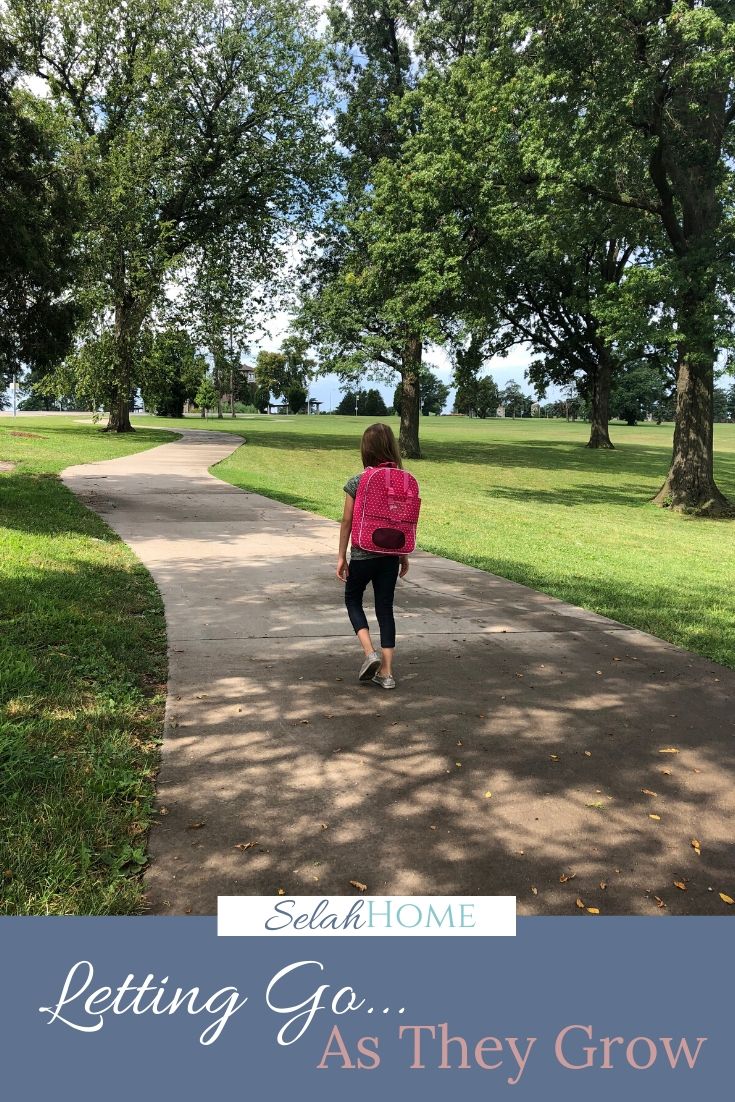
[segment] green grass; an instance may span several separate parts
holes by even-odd
[[[162,723],[166,668],[165,629],[161,599],[149,575],[125,544],[94,514],[85,509],[55,475],[70,464],[122,456],[173,438],[159,431],[112,438],[71,418],[0,418],[0,461],[14,461],[16,469],[0,476],[0,914],[126,914],[140,910],[141,890],[138,873],[143,866]]]
[[[407,464],[421,483],[423,502],[419,536],[421,548],[498,574],[637,627],[735,668],[735,521],[704,521],[652,507],[650,500],[663,481],[671,456],[672,425],[613,426],[614,452],[585,449],[589,426],[559,421],[469,420],[457,418],[426,418],[420,425],[425,459]],[[343,482],[360,468],[358,438],[370,419],[324,416],[208,421],[206,427],[241,432],[248,443],[216,468],[218,476],[236,485],[335,519],[341,515]],[[735,501],[735,426],[719,425],[715,428],[716,476],[723,491]],[[186,427],[204,427],[202,420],[190,419]]]

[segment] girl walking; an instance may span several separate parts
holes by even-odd
[[[365,656],[358,676],[361,681],[371,680],[384,689],[394,689],[393,662],[395,645],[394,594],[397,578],[406,576],[409,567],[408,556],[397,550],[404,545],[408,551],[413,550],[419,506],[418,488],[412,476],[405,472],[396,481],[395,472],[402,471],[402,464],[395,435],[388,425],[376,423],[365,430],[361,443],[362,473],[353,476],[344,484],[345,500],[340,530],[337,575],[345,584],[345,601],[349,617]],[[363,606],[364,593],[369,582],[373,588],[375,610],[380,632],[381,653],[377,652],[373,644]],[[355,531],[364,532],[359,524],[353,525],[359,490],[358,519],[377,501],[381,520],[374,522],[384,527],[375,527],[360,538],[361,546],[356,542]],[[363,479],[379,479],[370,491]],[[347,548],[352,532],[352,544],[348,563]],[[386,550],[374,550],[382,545]]]

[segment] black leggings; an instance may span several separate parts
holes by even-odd
[[[375,611],[380,629],[381,647],[388,648],[395,648],[395,624],[393,612],[393,599],[400,564],[398,555],[387,555],[366,559],[350,560],[345,589],[345,601],[349,617],[355,632],[369,627],[363,608],[363,596],[368,583],[372,582],[374,594]]]

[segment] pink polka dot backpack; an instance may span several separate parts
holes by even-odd
[[[369,552],[397,555],[407,555],[414,551],[416,544],[416,533],[421,503],[418,484],[414,475],[387,462],[375,467],[367,467],[359,481],[354,505],[351,538],[354,545]]]

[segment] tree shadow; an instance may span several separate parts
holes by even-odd
[[[173,627],[170,714],[158,799],[165,810],[151,838],[154,861],[147,880],[151,905],[159,913],[214,913],[216,894],[352,894],[351,880],[367,884],[370,894],[515,894],[523,914],[576,914],[576,897],[608,914],[722,913],[718,892],[731,882],[735,849],[728,824],[733,810],[732,716],[729,707],[735,674],[635,632],[581,620],[575,629],[552,621],[557,602],[538,602],[537,614],[547,618],[546,628],[497,631],[497,624],[516,616],[519,588],[498,582],[495,598],[474,596],[469,609],[448,594],[404,586],[399,597],[398,689],[393,693],[355,683],[357,654],[335,592],[333,609],[316,606],[311,584],[291,603],[282,563],[252,564],[250,592],[241,599],[240,632],[216,617],[194,646]],[[691,847],[691,837],[701,840],[701,856]]]

